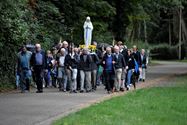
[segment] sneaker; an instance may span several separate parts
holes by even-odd
[[[127,91],[130,90],[130,85],[127,86]]]

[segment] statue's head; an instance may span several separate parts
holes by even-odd
[[[86,18],[87,23],[88,22],[92,21],[91,20],[89,16]]]

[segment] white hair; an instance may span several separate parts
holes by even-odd
[[[60,51],[63,52],[61,51],[65,52],[67,51],[63,48],[62,47]]]
[[[68,44],[68,42],[67,41],[63,41],[62,45],[63,44]]]
[[[114,46],[114,49],[119,49],[119,46]]]
[[[41,48],[41,45],[37,43],[38,44],[35,44],[36,47]]]

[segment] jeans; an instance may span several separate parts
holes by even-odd
[[[16,72],[16,87],[19,88],[20,84],[20,74],[19,76]]]
[[[58,70],[58,75],[59,89],[62,90],[62,89],[66,90],[67,84],[67,77],[65,72],[65,68],[63,67],[59,67]]]
[[[131,81],[132,73],[133,73],[131,68],[129,71],[128,69],[127,76],[127,85],[128,87],[131,83]]]
[[[45,82],[45,87],[50,86],[51,86],[51,74],[50,76],[51,72],[49,69],[45,74],[45,78],[44,76]]]
[[[30,88],[30,84],[31,72],[30,70],[22,70],[20,73],[20,85],[21,91],[23,91],[28,90],[29,92]]]

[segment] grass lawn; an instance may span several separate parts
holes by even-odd
[[[161,65],[158,61],[159,60],[151,60],[148,65],[150,66],[154,66]]]
[[[183,62],[187,63],[187,59],[183,59],[185,60],[181,60],[178,62]]]
[[[174,79],[173,82],[175,82],[176,86],[159,87],[140,89],[142,90],[132,91],[123,96],[114,98],[92,106],[75,113],[71,114],[64,118],[58,120],[53,123],[53,125],[187,125],[187,76],[182,76]]]

